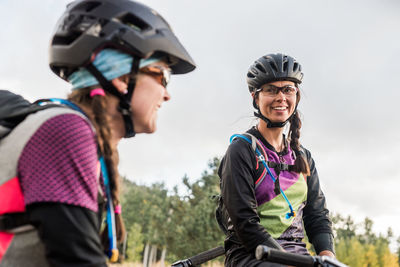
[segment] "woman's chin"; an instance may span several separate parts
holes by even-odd
[[[145,127],[144,132],[144,133],[151,134],[155,132],[156,132],[157,128],[157,124],[155,123],[153,123],[146,126],[148,127]]]
[[[141,128],[137,130],[135,130],[136,134],[140,134],[144,133],[147,134],[151,134],[155,132],[156,131],[156,127],[148,127],[144,128]]]
[[[289,118],[285,117],[281,118],[283,117],[279,118],[275,118],[271,119],[270,118],[271,122],[276,123],[282,123],[284,122]]]
[[[139,121],[135,121],[134,119],[134,127],[135,133],[139,134],[144,133],[149,134],[154,133],[157,129],[157,117],[153,118],[144,119]]]

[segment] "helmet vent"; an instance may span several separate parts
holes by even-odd
[[[293,70],[294,72],[297,71],[297,70],[299,66],[299,65],[296,61],[293,66]]]
[[[52,41],[52,45],[68,45],[70,44],[78,38],[81,34],[76,32],[77,33],[71,33],[71,34],[66,36],[62,36],[58,35],[59,36],[54,36],[53,40]]]
[[[262,64],[258,63],[257,62],[256,67],[257,69],[264,73],[266,73],[266,70]]]
[[[288,67],[288,63],[286,60],[283,64],[283,71],[286,71]]]
[[[276,72],[278,72],[278,69],[275,61],[270,62],[272,61],[268,62],[270,63],[270,67]]]
[[[83,2],[72,9],[72,11],[81,11],[90,12],[101,4],[100,2],[86,1],[87,2]]]
[[[142,20],[139,18],[130,13],[128,13],[117,19],[121,22],[129,27],[134,29],[138,31],[144,31],[150,28],[150,26]]]
[[[247,75],[247,77],[251,78],[255,78],[255,75],[251,74],[253,73],[248,72]]]

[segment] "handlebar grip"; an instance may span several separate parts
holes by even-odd
[[[189,259],[192,264],[192,266],[196,266],[206,262],[222,255],[224,255],[225,251],[224,247],[220,246],[209,250],[201,253],[190,258]]]
[[[285,252],[285,251],[275,239],[270,236],[269,237],[265,242],[264,245],[270,248],[279,250]]]
[[[315,266],[315,261],[312,256],[293,254],[294,253],[285,252],[274,249],[268,247],[263,245],[259,245],[256,249],[255,255],[258,260],[265,260],[271,262],[302,267],[311,267]]]

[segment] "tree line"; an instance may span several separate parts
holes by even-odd
[[[353,267],[376,267],[395,267],[399,266],[400,250],[400,236],[397,240],[397,249],[396,253],[391,253],[390,246],[394,238],[393,233],[391,228],[388,228],[387,233],[383,234],[376,234],[372,231],[373,221],[369,218],[365,218],[362,223],[355,223],[351,216],[345,217],[338,214],[332,217],[334,227],[335,237],[336,256],[341,261]]]
[[[126,229],[128,230],[127,255],[127,260],[140,261],[145,258],[144,264],[149,260],[159,259],[171,262],[189,257],[209,249],[223,244],[224,236],[215,219],[215,211],[217,204],[213,197],[219,194],[219,180],[217,173],[219,162],[215,157],[197,181],[191,182],[188,176],[183,177],[182,181],[187,193],[183,195],[178,194],[177,186],[170,192],[163,183],[156,183],[149,186],[139,185],[125,179],[123,180],[122,208]]]
[[[188,176],[183,177],[182,182],[186,190],[185,194],[179,194],[177,187],[173,188],[172,192],[166,188],[165,183],[155,183],[149,186],[140,185],[123,178],[122,195],[122,210],[127,231],[127,242],[125,246],[125,260],[138,262],[142,261],[144,266],[148,266],[150,262],[159,261],[170,263],[180,259],[184,259],[217,246],[223,245],[224,236],[215,219],[215,210],[217,206],[216,196],[220,193],[217,171],[220,161],[216,157],[209,162],[207,168],[198,180],[191,182]],[[362,224],[356,224],[350,216],[346,217],[337,214],[332,217],[334,228],[336,255],[339,260],[351,266],[399,266],[400,250],[400,236],[397,240],[397,250],[394,254],[390,249],[391,241],[395,238],[390,227],[385,234],[376,234],[372,232],[373,221],[367,217]],[[218,261],[223,261],[223,257],[219,257]],[[311,244],[307,246],[312,250]]]

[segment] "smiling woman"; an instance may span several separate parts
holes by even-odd
[[[170,100],[170,95],[167,90],[166,87],[168,83],[170,74],[170,70],[165,62],[157,62],[159,63],[154,63],[149,66],[139,69],[139,73],[135,91],[132,98],[132,112],[134,119],[135,131],[138,133],[153,133],[156,129],[157,113],[163,102]]]
[[[303,77],[301,66],[294,58],[283,54],[269,54],[258,59],[250,68],[247,75],[247,80],[253,100],[253,106],[258,111],[254,114],[261,119],[259,123],[242,135],[233,135],[232,142],[222,160],[218,173],[221,179],[221,194],[222,198],[219,222],[226,230],[227,238],[225,244],[226,255],[225,266],[276,266],[276,264],[261,262],[255,258],[254,251],[259,244],[300,254],[308,254],[305,243],[301,240],[304,238],[303,225],[310,241],[319,255],[334,256],[333,241],[331,224],[325,204],[325,198],[320,188],[318,175],[310,152],[301,146],[299,142],[301,123],[297,110],[300,99],[299,85]],[[284,136],[284,127],[290,123],[289,137]]]
[[[293,113],[297,106],[300,97],[297,98],[298,89],[293,82],[289,81],[276,81],[264,85],[259,89],[257,89],[252,93],[256,103],[260,110],[260,114],[262,114],[272,122],[286,122]],[[269,122],[262,121],[261,124]]]

